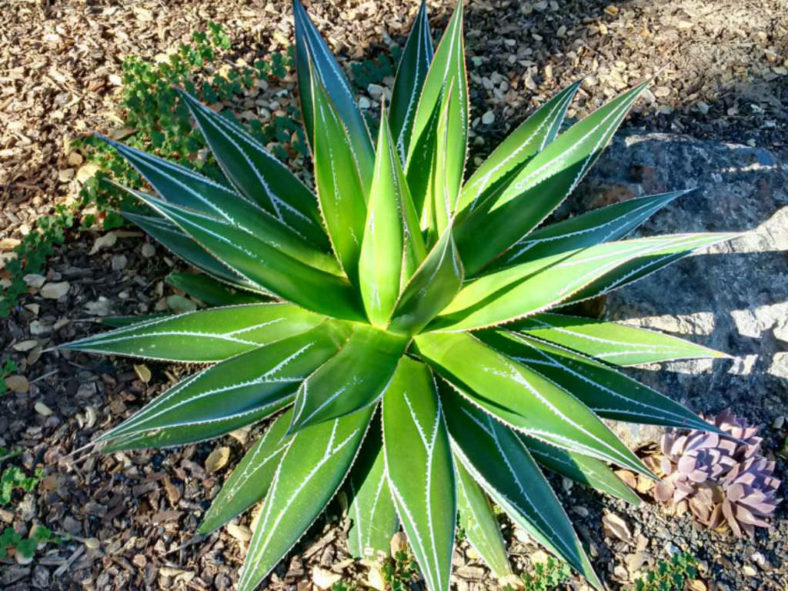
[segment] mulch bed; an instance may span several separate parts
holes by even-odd
[[[9,591],[32,589],[230,589],[244,555],[244,527],[201,538],[194,536],[201,515],[248,442],[232,437],[174,450],[66,456],[118,422],[189,370],[150,363],[151,377],[128,361],[50,351],[51,346],[95,331],[95,317],[154,311],[171,291],[161,280],[174,264],[158,246],[152,257],[140,233],[120,233],[116,244],[92,252],[98,233],[73,234],[47,264],[45,281],[69,283],[66,296],[48,299],[36,285],[8,320],[0,321],[0,346],[30,383],[27,392],[0,397],[0,447],[25,449],[14,462],[30,470],[41,463],[47,470],[38,491],[17,496],[14,509],[0,508],[0,527],[13,523],[22,533],[37,521],[73,539],[41,550],[30,565],[0,560],[0,587]],[[619,2],[583,0],[524,2],[471,0],[466,11],[474,154],[484,154],[534,107],[575,78],[586,77],[570,117],[581,117],[607,97],[664,68],[625,125],[685,133],[708,139],[742,142],[784,152],[787,92],[788,18],[780,0],[736,1]],[[151,57],[174,47],[210,19],[222,23],[237,43],[237,55],[248,60],[288,45],[292,29],[288,2],[0,2],[0,240],[20,237],[56,203],[75,197],[78,167],[68,161],[67,138],[120,125],[114,110],[122,57],[129,55]],[[575,486],[568,490],[556,483],[603,576],[616,589],[674,544],[695,552],[702,560],[701,578],[719,589],[783,589],[788,575],[779,553],[786,540],[760,533],[756,543],[698,530],[687,518],[671,519],[651,503],[634,510]],[[417,3],[384,2],[328,2],[310,7],[319,26],[346,61],[376,56],[393,41],[402,44]],[[310,589],[315,567],[335,571],[350,579],[367,570],[348,561],[339,504],[334,504],[271,577],[272,589]],[[461,545],[456,558],[458,590],[473,591],[493,585],[468,545]],[[536,548],[507,529],[516,568],[525,569]],[[604,536],[601,516],[611,512],[627,519],[630,536]],[[231,448],[230,465],[209,474],[206,458],[220,445]],[[434,30],[446,22],[453,2],[431,2]],[[489,125],[480,120],[489,110],[495,117]],[[758,575],[741,574],[745,561]]]

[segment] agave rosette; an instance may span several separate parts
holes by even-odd
[[[608,463],[648,474],[647,468],[612,434],[602,418],[688,428],[715,429],[680,405],[624,375],[621,366],[721,354],[657,332],[561,314],[556,308],[604,293],[642,277],[700,248],[732,237],[728,234],[684,234],[624,240],[625,235],[681,193],[648,196],[598,209],[549,226],[541,223],[570,193],[596,159],[646,84],[631,89],[559,134],[577,84],[568,87],[530,116],[464,181],[469,115],[461,6],[455,12],[434,52],[424,3],[402,55],[391,99],[374,142],[339,66],[299,2],[295,0],[296,66],[306,135],[314,159],[315,194],[236,123],[182,94],[228,182],[218,183],[178,165],[113,142],[156,192],[134,192],[151,210],[128,217],[203,274],[175,276],[173,283],[219,307],[139,322],[66,345],[73,350],[213,365],[180,383],[99,439],[107,451],[180,445],[211,438],[266,418],[271,424],[232,473],[202,521],[201,532],[211,532],[260,500],[263,504],[237,588],[248,591],[264,580],[344,484],[349,497],[349,548],[358,557],[387,552],[392,534],[402,526],[430,590],[448,590],[457,513],[469,541],[499,577],[511,572],[491,501],[551,552],[565,560],[595,586],[602,587],[567,516],[542,473],[542,467],[635,503],[638,499],[613,473]]]

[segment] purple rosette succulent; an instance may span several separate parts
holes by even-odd
[[[762,438],[757,436],[757,428],[746,424],[743,420],[726,410],[711,421],[731,438],[715,433],[669,429],[661,440],[661,454],[657,466],[664,476],[655,488],[654,495],[658,501],[674,505],[679,513],[689,509],[696,519],[707,527],[715,529],[728,527],[736,536],[753,535],[756,527],[769,528],[769,520],[780,501],[777,494],[780,482],[774,475],[775,462],[763,456],[761,448]]]

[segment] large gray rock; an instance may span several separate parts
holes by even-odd
[[[785,260],[788,249],[788,165],[768,150],[662,134],[628,134],[617,138],[572,199],[570,209],[597,207],[630,197],[686,188],[698,188],[653,217],[638,233],[644,235],[698,231],[747,231],[746,235],[686,259],[609,295],[606,306],[606,317],[673,333],[735,356],[730,360],[683,361],[637,371],[637,378],[701,413],[716,413],[727,407],[756,424],[770,425],[776,417],[788,414],[788,352],[788,267]],[[634,429],[627,425],[619,430],[630,445],[637,446],[654,439],[654,429]]]

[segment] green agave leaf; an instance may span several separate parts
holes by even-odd
[[[202,218],[214,220],[226,227],[235,234],[252,236],[257,240],[265,243],[269,248],[273,248],[305,265],[332,275],[342,275],[341,270],[337,262],[330,254],[319,251],[310,246],[292,231],[262,209],[257,214],[242,213],[247,221],[237,223],[242,218],[225,215],[214,216],[212,212],[206,212],[176,203],[171,199],[161,200],[153,196],[122,185],[116,186],[137,198],[160,214],[173,220],[171,215],[164,213],[164,209],[183,212]],[[221,204],[241,202],[236,193],[230,192]],[[199,244],[213,255],[221,259],[204,244]]]
[[[614,99],[566,131],[530,160],[498,196],[479,206],[458,225],[456,235],[458,245],[469,276],[475,275],[492,260],[540,224],[573,190],[604,149],[631,106],[648,83],[643,83]]]
[[[689,191],[678,191],[632,199],[594,210],[548,226],[529,234],[492,263],[493,268],[506,267],[545,257],[620,239],[633,230],[659,210]]]
[[[372,404],[378,400],[392,377],[398,362],[409,342],[409,338],[379,330],[364,324],[353,325],[352,333],[337,353],[303,382],[299,388],[294,407],[294,412],[290,430],[294,432],[307,426],[348,414]]]
[[[398,66],[391,102],[389,121],[400,159],[405,163],[410,143],[416,109],[433,55],[433,43],[430,33],[426,0],[422,0],[420,8],[410,33]]]
[[[282,456],[289,443],[285,434],[293,411],[289,409],[273,421],[261,437],[249,450],[235,468],[213,501],[199,528],[199,533],[207,534],[222,526],[260,500],[266,495]]]
[[[381,425],[375,419],[364,442],[359,457],[349,475],[347,485],[349,503],[348,514],[352,522],[347,537],[350,552],[357,559],[365,558],[372,560],[389,555],[391,539],[398,529],[398,520],[385,473],[385,462],[382,444]]]
[[[164,217],[141,215],[126,211],[121,211],[123,217],[138,226],[184,261],[225,283],[236,286],[245,290],[263,294],[268,293],[251,281],[246,279],[214,257],[187,234],[183,232],[174,224]]]
[[[640,504],[640,498],[602,461],[560,448],[520,433],[521,439],[535,460],[544,467],[570,479],[630,503],[636,506]]]
[[[397,332],[416,333],[434,318],[455,296],[460,289],[463,279],[463,266],[455,246],[450,227],[435,245],[405,287],[400,295],[391,320],[390,329]]]
[[[141,321],[126,327],[77,340],[60,346],[61,348],[97,353],[121,355],[169,361],[192,362],[197,363],[219,361],[311,330],[324,322],[325,318],[288,303],[261,303],[257,304],[213,308]]]
[[[468,101],[467,78],[465,65],[463,31],[463,3],[459,3],[436,50],[421,91],[414,119],[408,157],[408,177],[411,182],[411,163],[418,147],[419,158],[431,163],[435,156],[434,152],[420,153],[427,146],[431,146],[434,151],[438,149],[437,142],[425,144],[421,136],[433,134],[434,114],[448,108],[445,133],[449,140],[446,146],[444,171],[448,194],[452,196],[452,212],[461,187],[466,155],[468,131]],[[416,205],[432,200],[418,195],[411,184]]]
[[[549,313],[544,313],[519,320],[506,327],[512,330],[565,347],[614,365],[625,366],[663,362],[680,359],[711,358],[726,358],[725,354],[679,338],[654,331],[613,322]]]
[[[170,316],[170,314],[164,313],[158,313],[156,314],[123,316],[105,317],[96,319],[97,322],[104,325],[115,328],[125,327],[135,324],[146,322],[151,320],[164,318]]]
[[[539,341],[531,337],[506,331],[486,331],[478,336],[484,342],[571,393],[598,415],[608,419],[681,428],[720,432],[717,428],[703,420],[682,405],[634,380],[614,369],[590,358],[560,347]]]
[[[262,507],[258,524],[253,534],[237,587],[238,591],[252,591],[270,572],[281,559],[293,546],[323,510],[343,481],[356,455],[374,410],[370,408],[334,420],[321,423],[302,430],[290,437]]]
[[[319,313],[351,320],[363,320],[357,293],[345,279],[308,265],[282,252],[275,244],[271,244],[219,220],[192,212],[152,198],[146,197],[145,202],[169,218],[211,253],[261,288]]]
[[[368,317],[373,325],[383,327],[387,325],[400,292],[400,286],[407,282],[426,255],[426,251],[407,184],[388,126],[384,107],[382,116],[376,156],[375,172],[370,193],[365,230],[360,252],[359,269],[361,295]]]
[[[511,321],[570,301],[570,297],[609,272],[639,257],[689,251],[729,239],[735,235],[720,233],[670,235],[599,244],[591,247],[550,256],[512,266],[483,276],[467,284],[433,324],[433,329],[466,330],[487,327]]]
[[[459,202],[460,217],[474,210],[476,206],[500,194],[521,170],[527,162],[554,140],[565,117],[567,109],[574,97],[580,85],[579,81],[564,89],[537,110],[509,135],[477,169],[463,187]]]
[[[102,137],[111,146],[131,164],[170,206],[215,218],[237,230],[241,230],[269,243],[290,256],[322,270],[335,274],[340,273],[336,260],[327,253],[321,251],[308,244],[292,229],[254,201],[184,167]],[[121,185],[116,185],[150,205],[151,196]]]
[[[440,402],[435,387],[434,379],[427,366],[407,357],[403,357],[391,383],[384,394],[382,415],[385,460],[390,490],[401,522],[430,591],[448,591],[456,518],[456,496],[452,457]]]
[[[442,385],[441,395],[455,454],[472,476],[513,521],[523,528],[550,551],[565,560],[598,589],[603,589],[563,508],[526,447],[516,434],[489,415],[474,407],[449,387]]]
[[[426,126],[420,136],[411,138],[411,152],[406,165],[406,176],[415,209],[419,213],[419,217],[422,228],[430,232],[430,238],[434,239],[435,229],[430,227],[433,217],[432,211],[433,203],[432,193],[435,175],[434,170],[437,152],[438,128],[441,116],[446,110],[441,108],[443,102],[437,101],[431,113]]]
[[[417,336],[415,342],[420,353],[430,365],[468,400],[513,428],[557,446],[617,464],[647,475],[652,475],[632,452],[626,448],[588,407],[564,390],[522,364],[518,363],[466,333],[430,333]]]
[[[449,87],[438,121],[436,132],[434,161],[428,184],[429,189],[427,197],[431,207],[425,209],[422,215],[422,220],[426,222],[429,238],[428,242],[432,244],[444,233],[452,222],[458,196],[458,188],[454,187],[454,180],[456,173],[451,160],[452,144],[457,139],[450,135],[451,120],[449,116],[456,108],[457,97],[453,93],[453,83]],[[459,174],[461,183],[462,177],[462,169]]]
[[[108,443],[108,451],[179,445],[203,440],[224,434],[270,415],[291,402],[293,394],[305,377],[337,351],[346,332],[342,327],[326,324],[300,335],[263,346],[215,365],[183,381],[166,392],[122,424],[99,437],[97,441]]]
[[[227,178],[247,200],[258,204],[279,221],[317,249],[325,251],[331,246],[323,230],[315,196],[293,173],[265,149],[263,145],[240,126],[203,105],[196,99],[184,91],[179,91],[180,95],[189,108],[218,163]]]
[[[319,78],[316,74],[312,79],[312,94],[314,101],[315,132],[313,145],[315,177],[320,206],[334,251],[348,277],[355,283],[358,276],[358,262],[366,219],[366,205],[369,183],[365,184],[360,175],[347,131]]]
[[[362,186],[365,194],[370,186],[374,167],[374,150],[368,129],[350,90],[350,86],[339,65],[307,14],[300,0],[294,0],[293,5],[295,24],[296,58],[296,67],[302,114],[308,139],[315,151],[315,135],[321,125],[316,115],[317,103],[312,84],[312,78],[317,77],[336,108],[336,113],[347,133],[349,143],[356,159]]]
[[[573,295],[565,304],[573,303],[605,294],[641,279],[693,253],[695,249],[700,247],[689,244],[686,248],[671,248],[637,257],[626,263],[609,271]],[[730,240],[739,237],[740,233],[720,233],[719,238],[708,244]],[[708,234],[709,237],[715,234]]]
[[[220,282],[205,274],[173,272],[166,279],[166,283],[212,306],[221,306],[251,304],[265,302],[267,298],[246,292],[240,292]]]
[[[455,476],[457,484],[457,492],[459,523],[466,535],[469,543],[481,557],[496,577],[500,579],[512,575],[512,571],[498,521],[490,503],[483,491],[460,461],[455,461]]]

